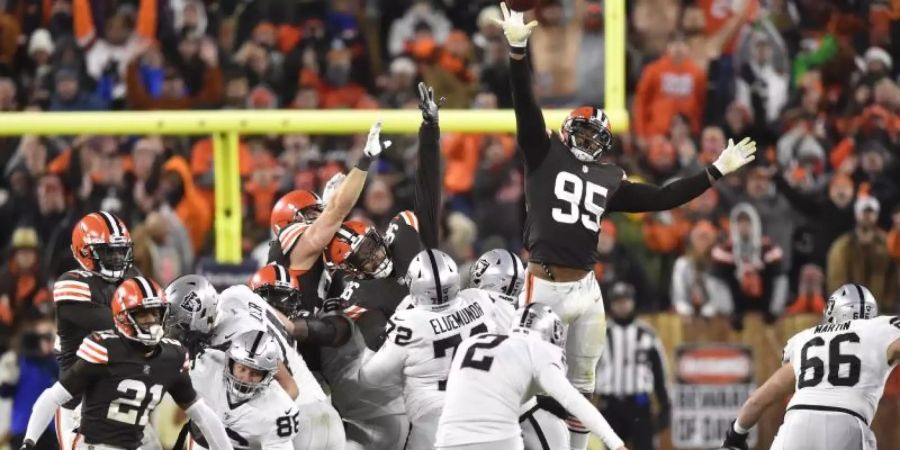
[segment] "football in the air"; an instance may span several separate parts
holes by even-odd
[[[539,0],[506,0],[506,3],[509,8],[514,11],[523,12],[528,11],[535,8],[539,2]]]

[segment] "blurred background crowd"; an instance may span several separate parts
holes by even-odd
[[[739,331],[746,311],[757,311],[768,324],[788,314],[820,313],[829,292],[847,281],[864,284],[874,293],[884,313],[896,313],[900,304],[900,69],[900,2],[893,0],[628,0],[627,77],[631,131],[617,136],[616,152],[608,158],[625,168],[630,178],[662,184],[713,161],[729,139],[751,135],[762,149],[756,163],[682,208],[653,214],[621,214],[604,219],[595,272],[605,290],[618,280],[632,283],[640,312],[673,311],[690,321],[724,316]],[[416,108],[414,84],[423,79],[454,108],[511,108],[506,42],[494,20],[501,14],[495,0],[0,0],[0,111],[74,111],[177,109],[227,109]],[[0,274],[0,352],[19,329],[34,350],[47,333],[41,319],[53,310],[48,288],[56,276],[77,266],[69,250],[71,227],[84,213],[102,209],[121,216],[132,232],[138,269],[164,284],[210,260],[214,246],[212,145],[209,137],[22,136],[0,138],[0,245],[5,257]],[[512,134],[442,134],[444,205],[442,246],[463,265],[490,248],[505,247],[522,253],[523,171]],[[248,261],[265,259],[269,212],[279,195],[296,188],[319,190],[330,176],[353,165],[365,137],[286,135],[241,139],[240,152],[244,214],[243,250]],[[529,45],[538,95],[546,108],[604,103],[604,3],[590,0],[544,0],[533,13],[540,22]],[[383,227],[398,211],[412,207],[416,136],[403,134],[377,164],[355,214]]]

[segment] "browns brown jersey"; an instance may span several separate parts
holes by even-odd
[[[313,314],[320,305],[318,292],[325,266],[323,261],[320,257],[308,270],[290,270],[291,275],[297,277],[301,292],[301,307],[308,314]],[[275,263],[290,269],[290,256],[291,252],[299,241],[302,234],[309,225],[301,222],[295,222],[281,230],[277,238],[271,241],[269,247],[268,263]]]
[[[391,316],[397,306],[409,292],[407,287],[400,279],[406,272],[411,261],[423,248],[419,233],[419,219],[413,212],[407,210],[400,213],[391,220],[384,234],[384,239],[393,262],[393,272],[389,277],[382,279],[358,279],[340,271],[335,272],[328,293],[328,298],[341,297],[348,306],[344,313],[352,320],[357,321],[357,325],[361,327],[369,348],[377,349],[383,340],[382,336],[377,344],[372,342],[374,330],[370,333],[358,321],[367,310],[379,310],[385,319]],[[383,335],[383,330],[378,329],[376,334]],[[376,324],[376,328],[384,326]]]
[[[167,391],[178,405],[186,407],[195,401],[197,395],[191,384],[189,373],[190,363],[187,352],[178,341],[165,338],[154,348],[149,356],[145,355],[149,348],[111,331],[99,331],[85,337],[77,351],[77,359],[68,371],[63,372],[60,383],[72,396],[83,399],[79,433],[85,444],[100,444],[129,449],[139,448],[151,414]]]
[[[67,370],[75,361],[75,355],[84,338],[92,332],[114,328],[110,306],[114,291],[124,279],[141,275],[135,268],[129,268],[122,280],[110,280],[88,271],[80,270],[71,270],[59,277],[53,286],[53,297],[56,310],[57,330],[57,357],[61,370]]]

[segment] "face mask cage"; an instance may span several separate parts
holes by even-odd
[[[300,291],[291,287],[265,285],[253,291],[264,298],[268,303],[290,319],[295,319],[300,316],[301,308],[301,296]]]
[[[133,244],[129,242],[112,244],[93,244],[89,246],[92,258],[95,264],[95,269],[103,276],[116,279],[124,277],[125,272],[130,268],[133,262]]]
[[[392,262],[389,257],[386,244],[379,234],[373,230],[369,230],[346,258],[346,264],[356,273],[363,276],[377,278],[384,278],[388,276],[392,270]]]
[[[146,305],[142,307],[124,311],[119,314],[119,321],[126,327],[125,337],[149,346],[158,344],[164,335],[165,331],[165,324],[167,320],[169,311],[167,304],[157,304],[153,305]],[[146,311],[155,311],[157,319],[154,323],[147,325],[141,326],[136,317],[138,313]],[[151,302],[146,299],[145,302]]]
[[[592,120],[578,118],[571,121],[567,128],[570,144],[574,149],[582,151],[595,160],[605,151],[611,147],[612,136],[608,129]]]
[[[251,399],[263,391],[274,378],[274,370],[266,370],[255,366],[249,361],[239,361],[230,356],[228,367],[224,374],[227,388],[232,397],[238,400],[247,400]],[[236,361],[263,374],[262,378],[258,382],[240,380],[234,374],[234,370]]]

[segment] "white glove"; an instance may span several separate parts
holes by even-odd
[[[747,136],[738,143],[734,144],[732,139],[729,139],[728,145],[713,163],[713,165],[724,176],[737,170],[755,159],[756,143]]]
[[[365,155],[370,158],[376,158],[384,150],[391,146],[392,142],[388,140],[382,142],[380,139],[380,135],[382,124],[381,120],[379,120],[374,123],[370,129],[364,151]]]
[[[334,175],[327,181],[322,194],[323,204],[328,204],[346,177],[344,173],[339,172]]]
[[[524,12],[510,11],[504,1],[500,5],[503,17],[503,20],[493,19],[503,30],[506,37],[511,47],[523,48],[527,46],[527,41],[531,34],[533,29],[538,26],[538,22],[534,20],[524,25]]]

